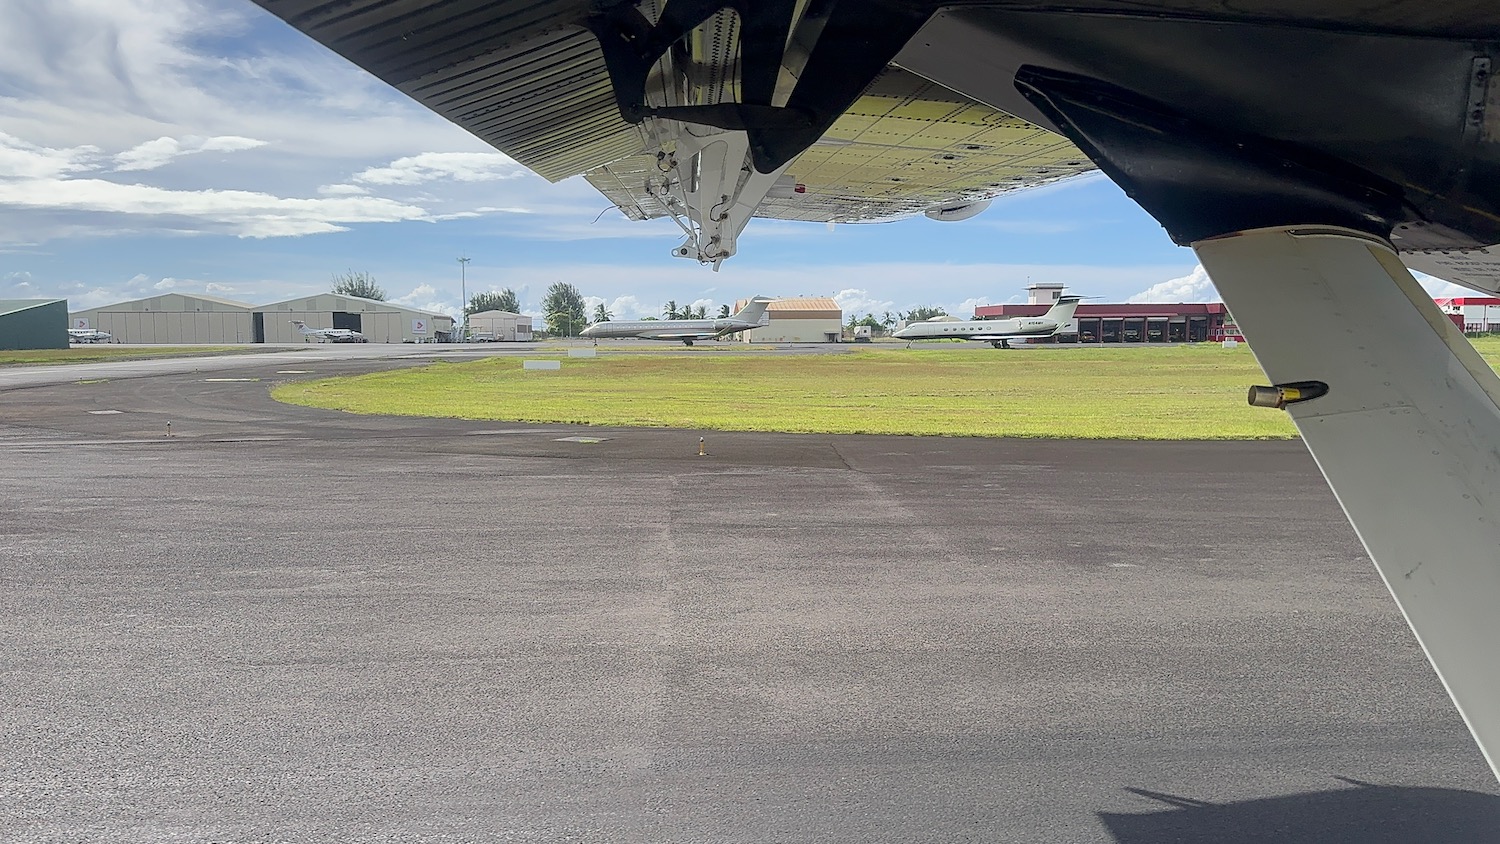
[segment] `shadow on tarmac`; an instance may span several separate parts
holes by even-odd
[[[1171,810],[1145,814],[1102,813],[1098,816],[1119,844],[1210,844],[1416,844],[1428,842],[1500,842],[1500,797],[1457,789],[1382,786],[1339,778],[1355,787],[1223,804],[1132,788],[1127,791],[1170,805]]]

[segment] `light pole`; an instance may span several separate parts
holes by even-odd
[[[467,315],[468,301],[466,293],[466,268],[471,259],[466,256],[457,258],[461,268],[461,297],[462,329],[459,336],[467,340]]]

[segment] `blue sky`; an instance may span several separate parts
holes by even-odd
[[[468,293],[511,286],[532,313],[549,283],[566,280],[622,318],[657,313],[665,301],[716,305],[754,294],[835,296],[849,313],[894,311],[932,304],[966,315],[976,304],[1021,301],[1028,282],[1063,282],[1079,293],[1115,300],[1201,301],[1218,297],[1190,251],[1174,246],[1155,222],[1099,175],[999,200],[969,222],[940,223],[925,219],[842,227],[754,220],[741,239],[739,253],[718,272],[667,255],[679,238],[669,222],[628,223],[581,178],[551,185],[243,0],[11,0],[0,7],[0,298],[67,297],[74,309],[178,290],[262,303],[328,289],[332,275],[351,269],[372,274],[393,298],[417,307],[456,313],[461,304],[459,256],[469,256]]]

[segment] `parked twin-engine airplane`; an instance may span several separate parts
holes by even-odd
[[[690,347],[697,340],[715,339],[731,333],[755,329],[768,324],[767,304],[774,300],[764,297],[754,297],[740,311],[727,318],[682,320],[603,321],[592,324],[582,331],[580,336],[594,339],[615,338],[634,338],[679,341]]]
[[[69,329],[68,332],[70,342],[79,343],[93,343],[104,342],[112,339],[112,334],[103,331],[91,329]]]
[[[1500,763],[1500,678],[1491,647],[1500,637],[1500,380],[1437,308],[1403,263],[1491,294],[1500,288],[1500,16],[1495,0],[1034,0],[254,0],[269,10],[552,181],[582,174],[629,218],[671,217],[687,235],[672,254],[716,266],[733,255],[751,216],[853,223],[923,213],[937,220],[962,220],[996,196],[1100,168],[1200,258],[1272,382],[1255,400],[1287,409],[1492,767]]]
[[[290,320],[305,338],[317,338],[321,341],[340,343],[364,343],[369,341],[362,333],[349,329],[325,328],[313,328],[298,320]]]
[[[959,320],[953,317],[941,316],[909,324],[894,333],[892,337],[908,340],[933,339],[964,339],[990,342],[996,348],[1010,348],[1008,341],[1012,339],[1049,337],[1057,333],[1071,322],[1082,297],[1062,296],[1046,313],[1037,317],[1020,317],[997,320]]]

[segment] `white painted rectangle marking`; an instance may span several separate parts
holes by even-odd
[[[587,348],[583,349],[568,349],[568,355],[572,358],[593,358],[597,356],[596,350],[592,348]]]
[[[95,415],[110,415],[123,413],[123,411],[117,410],[109,409],[107,410],[98,410],[86,411],[90,414]]]
[[[553,360],[523,360],[523,370],[560,370],[561,366],[561,361]]]
[[[571,442],[589,444],[594,444],[606,441],[609,438],[581,436],[570,436],[555,439],[555,441],[562,442]]]

